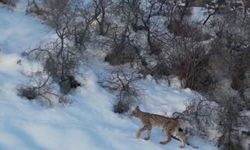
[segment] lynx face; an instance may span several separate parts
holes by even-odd
[[[132,111],[131,115],[135,117],[139,117],[139,112],[140,110],[138,106]]]

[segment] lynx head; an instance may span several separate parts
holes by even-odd
[[[138,106],[133,110],[131,115],[137,117],[138,117],[140,110],[139,106]]]

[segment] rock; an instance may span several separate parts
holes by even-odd
[[[61,93],[66,94],[67,94],[72,90],[70,89],[74,89],[78,87],[79,86],[81,86],[81,84],[76,80],[74,76],[70,75],[66,76],[60,83],[59,82],[60,88]]]

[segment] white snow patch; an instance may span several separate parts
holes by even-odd
[[[0,49],[6,53],[12,53],[17,52],[19,53],[29,49],[37,46],[42,42],[48,41],[51,37],[51,33],[53,32],[50,28],[42,24],[31,16],[26,15],[24,12],[20,12],[12,11],[6,8],[1,8],[0,6],[0,19],[1,17],[0,24]]]

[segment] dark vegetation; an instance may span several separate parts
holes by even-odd
[[[114,112],[117,113],[124,113],[129,111],[130,107],[134,105],[138,99],[140,95],[140,89],[136,87],[135,82],[140,79],[140,78],[136,72],[128,73],[126,73],[127,71],[120,68],[111,72],[110,77],[101,81],[100,82],[102,87],[103,87],[111,91],[112,92],[116,92],[118,102],[114,107]]]
[[[13,7],[17,5],[16,4],[17,0],[0,0],[0,3],[2,3]]]

